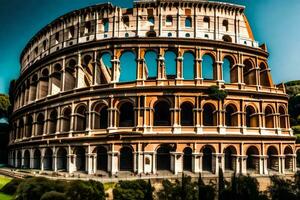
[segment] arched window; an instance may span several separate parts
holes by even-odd
[[[227,105],[226,107],[225,120],[226,126],[238,126],[238,113],[236,113],[237,111],[236,106],[232,105]]]
[[[71,114],[71,110],[70,108],[66,108],[63,112],[63,115],[61,121],[62,119],[62,131],[65,132],[69,132],[70,130],[70,126]]]
[[[60,64],[56,64],[54,67],[54,71],[51,75],[51,84],[52,82],[51,89],[52,90],[51,93],[52,95],[55,94],[59,93],[61,90],[61,72],[62,68]]]
[[[110,53],[106,52],[102,54],[100,60],[101,64],[106,67],[111,69],[112,67],[112,62],[111,64],[112,57]]]
[[[202,151],[203,155],[202,162],[203,171],[213,172],[213,148],[210,146],[205,146]]]
[[[76,80],[75,71],[76,61],[73,59],[69,60],[66,66],[65,73],[65,77],[64,90],[66,91],[74,89],[76,85]]]
[[[234,155],[236,155],[236,149],[232,146],[227,147],[224,151],[225,157],[225,170],[227,170],[234,171],[236,168],[236,164],[235,160],[236,162]]]
[[[101,146],[97,147],[97,170],[106,171],[107,171],[108,161],[108,156],[107,149],[105,148],[106,147]]]
[[[103,22],[103,29],[105,33],[109,31],[109,20],[108,19],[104,19]]]
[[[279,163],[278,152],[276,148],[272,146],[271,145],[268,149],[267,154],[268,155],[267,166],[268,170],[274,171],[278,171],[279,169]]]
[[[260,66],[260,83],[262,86],[271,87],[271,79],[269,75],[269,71],[266,66],[265,63],[261,63]]]
[[[33,120],[32,116],[28,116],[27,121],[27,126],[26,137],[31,137],[32,136],[33,128]]]
[[[165,145],[162,145],[157,149],[156,154],[156,166],[157,170],[171,170],[170,166],[171,164],[171,153],[170,155],[171,148],[169,146]]]
[[[246,126],[249,127],[258,127],[259,123],[258,122],[258,117],[256,113],[254,108],[251,106],[247,106],[246,111]]]
[[[185,27],[187,28],[191,28],[192,26],[192,21],[191,17],[186,17],[185,22]]]
[[[28,150],[25,150],[24,154],[24,158],[22,159],[24,159],[24,163],[23,166],[25,169],[29,169],[30,167],[30,154]]]
[[[44,133],[44,115],[41,113],[40,113],[37,118],[37,135],[43,135]]]
[[[133,152],[131,148],[129,147],[123,147],[122,149],[121,147],[120,154],[120,163],[119,167],[120,171],[133,171],[133,161],[134,163],[133,156]]]
[[[59,150],[57,152],[57,170],[62,171],[66,171],[67,169],[67,152],[65,148],[59,148]]]
[[[18,136],[19,139],[23,138],[24,134],[23,136],[24,132],[24,120],[21,118],[19,122],[19,135],[18,133],[19,137]]]
[[[49,73],[48,69],[44,69],[42,72],[42,78],[41,76],[39,85],[40,89],[40,98],[46,97],[48,94],[48,89],[49,77]]]
[[[211,55],[205,54],[202,58],[202,71],[204,80],[213,80],[214,78],[214,60]]]
[[[57,112],[58,111],[54,110],[50,113],[49,126],[49,134],[53,134],[56,133],[57,123],[57,115],[58,117]]]
[[[190,52],[186,52],[185,54],[184,52],[183,59],[183,78],[186,80],[193,80],[195,76],[194,70],[195,68],[195,59],[194,55]]]
[[[38,81],[38,77],[35,73],[35,76],[34,74],[31,80],[30,87],[30,93],[29,91],[30,97],[30,101],[32,101],[36,100],[37,90]]]
[[[119,127],[133,127],[134,125],[134,111],[133,104],[129,102],[124,102],[126,103],[122,103],[119,109],[120,114],[119,121]]]
[[[150,50],[145,53],[145,63],[147,67],[148,71],[148,78],[156,78],[157,76],[157,57],[158,57],[156,52]]]
[[[222,23],[224,31],[226,31],[226,33],[229,29],[229,25],[228,20],[223,20],[223,23]]]
[[[102,104],[98,104],[95,108],[94,117],[94,129],[106,129],[108,126],[108,110],[107,112],[108,107],[107,106]]]
[[[169,105],[166,101],[160,101],[156,103],[154,107],[154,126],[170,126],[171,124],[170,106]]]
[[[231,78],[232,76],[231,74],[232,62],[229,58],[225,57],[227,58],[224,58],[222,66],[223,74],[222,72],[223,76],[223,79],[225,83],[230,83],[232,82]]]
[[[156,37],[156,32],[152,30],[150,32],[149,30],[146,34],[147,37]]]
[[[43,158],[44,169],[47,170],[52,170],[53,168],[53,151],[49,148],[48,147],[45,151],[44,160]]]
[[[293,169],[293,155],[294,157],[293,150],[289,147],[287,146],[284,151],[285,161],[285,170],[290,171],[294,170]]]
[[[183,151],[183,170],[188,171],[192,171],[192,149],[190,147],[186,147]]]
[[[193,126],[194,124],[193,111],[193,107],[190,102],[185,102],[183,103],[182,103],[180,107],[181,111],[180,115],[181,121],[181,125],[184,126]]]
[[[86,171],[86,152],[84,147],[78,147],[75,149],[76,161],[76,171]]]
[[[130,51],[127,51],[123,52],[120,58],[120,82],[124,82],[135,81],[136,79],[136,68],[137,66],[136,57],[134,53]]]
[[[246,161],[247,167],[247,171],[252,171],[256,173],[260,172],[259,171],[259,153],[258,149],[254,146],[252,146],[248,148],[246,153],[247,157],[247,163]]]
[[[211,104],[205,104],[203,108],[203,125],[206,126],[216,126],[216,113],[213,111],[215,111],[215,107]]]
[[[164,57],[165,61],[163,62],[165,62],[166,74],[168,78],[175,78],[176,76],[176,54],[172,51],[166,51]]]
[[[274,128],[274,118],[273,109],[269,106],[268,105],[265,109],[265,124],[266,128]]]
[[[280,121],[280,128],[285,128],[283,129],[287,128],[287,122],[286,124],[287,116],[287,115],[284,108],[281,106],[279,107],[279,111],[280,117],[279,115]]]
[[[224,42],[232,42],[232,38],[228,35],[224,35],[222,38]]]
[[[33,168],[36,169],[40,169],[41,167],[41,154],[40,150],[36,149],[34,152],[33,159]]]
[[[248,85],[256,85],[256,74],[254,68],[253,70],[253,65],[251,61],[248,59],[246,60],[245,60],[243,64],[244,64],[243,73],[244,79],[244,83]]]
[[[86,111],[86,107],[82,105],[83,106],[78,107],[76,111],[75,120],[75,130],[78,131],[85,131],[86,129],[86,118],[87,114]]]

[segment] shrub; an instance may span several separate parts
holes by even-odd
[[[19,185],[22,181],[22,179],[15,178],[13,179],[5,185],[4,185],[0,191],[1,192],[8,195],[12,195],[16,193],[14,192],[16,192]]]
[[[153,190],[154,190],[149,180],[147,184],[147,182],[143,180],[137,180],[133,181],[120,181],[116,186],[113,191],[113,195],[115,200],[139,200],[143,199],[145,200],[149,200],[153,199],[152,194]]]
[[[70,182],[66,192],[67,199],[74,200],[103,200],[105,199],[105,195],[104,188],[102,183],[90,180],[91,181],[85,181],[78,180]]]
[[[220,90],[218,86],[210,86],[208,89],[208,93],[209,97],[215,100],[223,100],[227,97],[228,93],[228,92],[224,90]]]
[[[29,178],[24,180],[18,187],[16,194],[16,200],[40,200],[41,196],[45,193],[51,191],[56,191],[57,188],[56,181],[52,181],[48,179],[41,177],[38,177],[34,178]]]
[[[66,198],[64,193],[62,193],[54,191],[49,191],[51,192],[48,192],[42,195],[41,200],[65,200],[68,198]]]
[[[274,177],[271,177],[271,185],[269,188],[270,195],[272,198],[272,200],[287,200],[285,199],[292,200],[296,200],[297,198],[292,181],[282,179],[276,176],[272,176]]]

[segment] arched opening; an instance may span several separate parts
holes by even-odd
[[[273,109],[269,106],[268,105],[265,109],[265,124],[266,128],[274,128],[274,118]]]
[[[39,86],[40,87],[39,94],[41,98],[46,97],[48,94],[48,89],[49,85],[48,87],[49,81],[49,73],[48,69],[44,69],[42,72],[42,76],[40,77]]]
[[[286,147],[284,150],[285,162],[285,170],[288,171],[292,171],[293,169],[293,151],[290,147]]]
[[[41,154],[40,150],[36,149],[34,152],[33,159],[33,168],[36,169],[40,169],[41,167]]]
[[[19,122],[19,126],[18,137],[19,139],[23,138],[24,134],[23,136],[24,132],[24,121],[22,117]]]
[[[33,126],[33,120],[32,116],[28,116],[27,119],[27,124],[26,137],[31,137],[32,136]]]
[[[67,152],[65,148],[60,148],[57,152],[57,170],[63,171],[67,171]]]
[[[39,115],[38,113],[37,122],[37,135],[43,135],[44,133],[44,116],[41,112]]]
[[[85,148],[83,147],[78,147],[75,149],[76,161],[76,171],[86,171],[86,155]]]
[[[228,171],[235,171],[236,167],[236,161],[234,156],[236,155],[236,149],[232,146],[227,147],[224,151],[225,159],[225,170]]]
[[[124,51],[126,52],[123,52],[120,58],[120,82],[126,82],[135,81],[136,79],[136,69],[137,65],[136,56],[133,52],[129,51]]]
[[[224,42],[228,42],[231,43],[232,42],[232,38],[228,35],[224,35],[222,38]]]
[[[107,149],[105,147],[101,146],[97,147],[97,170],[106,171],[107,171],[108,162],[108,158]]]
[[[166,73],[168,79],[172,79],[176,78],[176,57],[177,57],[174,51],[169,50],[165,52],[164,58]]]
[[[171,169],[171,156],[170,152],[171,150],[170,146],[166,145],[162,145],[157,149],[156,154],[156,166],[157,170],[166,170],[170,171]]]
[[[225,125],[229,127],[239,126],[238,125],[238,115],[236,106],[232,104],[228,104],[230,105],[227,105],[225,111],[226,111],[225,114]]]
[[[258,127],[259,123],[258,122],[258,115],[256,113],[255,109],[251,106],[247,106],[246,111],[246,126],[249,127]]]
[[[71,59],[67,64],[66,68],[65,69],[65,77],[64,90],[66,91],[74,89],[76,85],[76,77],[75,68],[77,63],[76,62],[74,59]]]
[[[33,74],[32,80],[31,78],[29,97],[30,95],[30,101],[35,101],[37,96],[36,97],[37,93],[38,77],[36,74],[34,76]]]
[[[156,103],[154,107],[154,126],[170,126],[171,124],[171,120],[170,107],[168,102],[164,101],[160,101]]]
[[[279,111],[280,117],[279,115],[280,121],[280,128],[286,129],[287,128],[287,124],[286,122],[288,114],[287,116],[285,109],[281,106],[279,107]]]
[[[192,149],[190,147],[186,147],[183,152],[183,170],[186,171],[192,171]]]
[[[214,69],[214,60],[212,56],[208,54],[205,54],[202,58],[202,75],[204,80],[213,80],[215,78]]]
[[[195,71],[194,73],[195,67],[195,57],[193,53],[189,52],[185,52],[183,55],[183,78],[186,80],[193,80],[195,76]]]
[[[202,150],[203,155],[202,160],[202,165],[203,171],[213,172],[213,148],[210,146],[205,146]]]
[[[28,169],[30,168],[30,152],[27,150],[25,150],[23,160],[24,158],[24,163],[23,168]]]
[[[180,113],[181,125],[184,126],[193,126],[194,124],[193,110],[193,106],[192,104],[188,102],[183,102],[185,103],[182,103],[180,107],[181,111]]]
[[[256,82],[256,73],[252,63],[248,58],[247,60],[245,60],[243,64],[244,64],[243,73],[244,79],[244,83],[248,85],[254,85],[258,84]]]
[[[96,111],[93,113],[94,119],[94,129],[106,129],[108,126],[108,110],[107,112],[108,107],[105,105],[100,103],[96,105],[94,110]]]
[[[110,53],[106,52],[102,54],[100,60],[101,64],[107,68],[111,69],[112,67],[112,62],[111,64],[112,57]]]
[[[133,171],[133,152],[131,148],[129,147],[122,147],[120,151],[120,167],[119,165],[120,171]]]
[[[156,37],[156,32],[154,31],[148,31],[146,34],[147,37]]]
[[[57,63],[58,64],[54,65],[54,71],[51,75],[51,94],[53,95],[59,93],[61,90],[61,83],[62,75],[61,71],[62,69],[61,65]]]
[[[93,78],[94,70],[93,59],[91,55],[85,55],[82,60],[82,64],[84,71],[84,80],[85,86],[89,87],[90,86],[93,84]]]
[[[78,131],[85,131],[86,129],[86,119],[87,115],[86,111],[86,107],[82,105],[77,108],[77,111],[75,117],[75,130]]]
[[[56,133],[57,125],[57,119],[58,115],[56,110],[54,110],[50,113],[49,126],[49,134],[53,134]]]
[[[52,170],[53,168],[52,169],[53,163],[53,151],[49,148],[48,147],[45,151],[44,158],[43,163],[44,161],[44,169],[47,170]]]
[[[247,171],[251,171],[255,173],[258,173],[259,171],[259,153],[258,149],[254,146],[252,146],[248,148],[246,153],[247,157]]]
[[[148,70],[148,79],[152,79],[157,77],[157,63],[158,65],[157,60],[158,56],[156,52],[151,50],[146,52],[144,57],[146,66]]]
[[[223,61],[222,67],[222,71],[223,79],[225,83],[231,83],[235,81],[238,81],[234,79],[237,79],[237,73],[233,74],[231,71],[233,63],[231,58],[229,57],[225,57]]]
[[[133,127],[134,125],[134,111],[133,104],[129,102],[125,102],[123,103],[122,103],[119,109],[120,114],[119,121],[119,127]]]
[[[69,132],[70,130],[71,113],[71,110],[68,106],[68,108],[64,109],[62,119],[61,117],[62,123],[62,131],[65,132]]]
[[[21,168],[22,166],[21,167],[22,161],[22,156],[20,151],[18,151],[17,154],[17,161],[16,166],[17,168]]]
[[[215,126],[217,125],[216,118],[216,114],[214,105],[208,103],[204,105],[203,110],[203,125],[206,126]]]
[[[266,66],[265,63],[261,63],[260,66],[260,83],[262,86],[271,87],[271,81],[270,81],[271,79],[269,75],[269,71]]]
[[[191,17],[186,17],[185,22],[185,27],[187,28],[191,28],[192,26],[192,21]]]
[[[273,171],[278,171],[279,169],[279,163],[278,152],[276,148],[272,146],[270,146],[267,151],[268,158],[267,162],[267,166],[268,170]]]

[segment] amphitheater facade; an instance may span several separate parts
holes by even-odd
[[[279,174],[291,174],[296,171],[296,151],[295,140],[289,124],[288,105],[288,98],[283,85],[275,85],[272,81],[267,59],[269,54],[265,45],[260,45],[255,40],[244,12],[245,7],[228,3],[190,0],[142,0],[134,2],[133,8],[122,8],[108,3],[88,7],[68,13],[58,18],[39,31],[27,44],[20,57],[21,67],[21,74],[16,83],[14,109],[12,119],[13,129],[10,134],[9,155],[9,164],[17,168],[29,168],[45,171],[62,171],[73,173],[101,174],[103,176],[116,175],[129,172],[133,176],[139,175],[174,174],[185,172],[217,175],[221,167],[225,172],[262,175]],[[225,99],[212,98],[208,93],[212,87],[228,93]]]

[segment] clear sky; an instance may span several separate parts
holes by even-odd
[[[300,74],[298,70],[300,66],[300,42],[299,38],[300,34],[300,0],[221,0],[246,6],[246,13],[252,27],[255,39],[261,43],[267,43],[268,49],[270,53],[269,65],[272,70],[273,79],[276,84],[285,81],[300,79]],[[18,77],[20,69],[19,62],[19,56],[22,50],[33,35],[50,22],[56,18],[72,10],[99,3],[105,2],[108,0],[0,0],[0,89],[0,93],[7,93],[10,80]],[[113,4],[125,7],[132,7],[132,0],[110,0]]]

